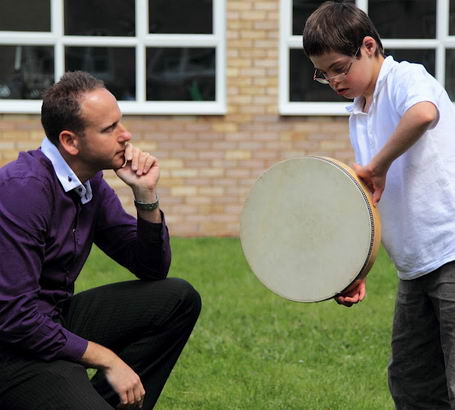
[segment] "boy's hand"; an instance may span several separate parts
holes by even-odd
[[[345,306],[350,308],[354,304],[361,302],[365,298],[366,294],[366,278],[360,279],[355,282],[352,287],[349,288],[348,291],[342,293],[338,295],[334,298],[337,303]]]
[[[364,182],[371,192],[372,196],[373,204],[376,205],[379,201],[385,188],[387,170],[384,172],[377,171],[371,164],[362,167],[358,164],[354,164],[353,168],[358,177]]]

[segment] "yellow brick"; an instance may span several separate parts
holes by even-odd
[[[179,160],[173,160],[161,159],[160,162],[160,167],[163,168],[183,168],[183,161]]]
[[[224,170],[221,168],[209,168],[207,169],[201,169],[200,171],[200,175],[203,177],[219,177],[224,175]]]
[[[250,151],[242,150],[234,150],[232,151],[227,151],[226,154],[225,158],[228,160],[235,160],[250,159],[251,157],[251,153]]]
[[[174,177],[180,177],[185,178],[194,177],[198,175],[198,171],[194,169],[172,169],[171,171],[171,175]]]
[[[224,193],[224,189],[221,187],[200,187],[198,193],[199,191],[199,195],[216,196],[222,196]]]
[[[237,130],[237,126],[236,124],[224,123],[213,124],[213,130],[217,132],[236,132]]]
[[[176,187],[171,187],[171,194],[174,196],[189,196],[196,195],[197,191],[196,187],[192,186],[174,186]]]

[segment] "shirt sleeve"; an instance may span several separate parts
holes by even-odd
[[[163,279],[167,276],[171,261],[171,252],[168,229],[165,222],[165,214],[161,213],[162,223],[151,223],[140,218],[137,220],[125,212],[118,197],[113,190],[102,178],[95,194],[100,202],[98,206],[97,223],[95,234],[95,242],[97,246],[118,263],[128,269],[139,278],[153,280]]]
[[[399,63],[399,67],[395,73],[396,78],[394,82],[398,85],[392,89],[394,102],[394,105],[397,109],[400,116],[403,116],[406,111],[416,104],[422,102],[432,102],[438,111],[438,117],[439,119],[439,97],[444,90],[437,80],[432,77],[421,64]],[[437,120],[432,124],[432,128],[437,124]]]
[[[0,342],[17,345],[44,360],[60,358],[79,360],[86,349],[88,341],[70,332],[39,309],[40,281],[46,245],[46,234],[52,210],[52,195],[42,182],[36,178],[26,178],[14,178],[1,186],[0,207]]]

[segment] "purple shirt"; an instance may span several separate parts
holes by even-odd
[[[89,203],[82,204],[79,196],[73,191],[65,192],[56,175],[51,162],[40,150],[19,153],[18,159],[0,168],[0,344],[13,344],[31,352],[36,356],[45,360],[61,358],[78,361],[86,349],[88,341],[67,330],[55,320],[61,312],[61,305],[73,295],[74,284],[89,254],[93,243],[113,259],[141,279],[156,280],[166,278],[169,269],[171,257],[168,232],[164,219],[161,224],[154,224],[131,216],[124,211],[117,196],[104,180],[101,171],[90,180],[93,196]]]

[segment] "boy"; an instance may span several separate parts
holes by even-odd
[[[304,51],[315,66],[314,80],[327,84],[337,93],[355,101],[348,108],[351,141],[356,157],[355,171],[372,191],[374,203],[378,204],[382,218],[384,246],[395,263],[400,279],[394,321],[392,340],[392,357],[389,367],[389,384],[397,409],[433,408],[455,408],[455,137],[455,109],[443,87],[420,65],[394,61],[392,57],[385,58],[381,41],[374,26],[366,14],[352,3],[331,1],[323,4],[307,19],[303,34]],[[360,302],[365,296],[365,279],[352,291],[337,298],[338,303],[348,306]]]

